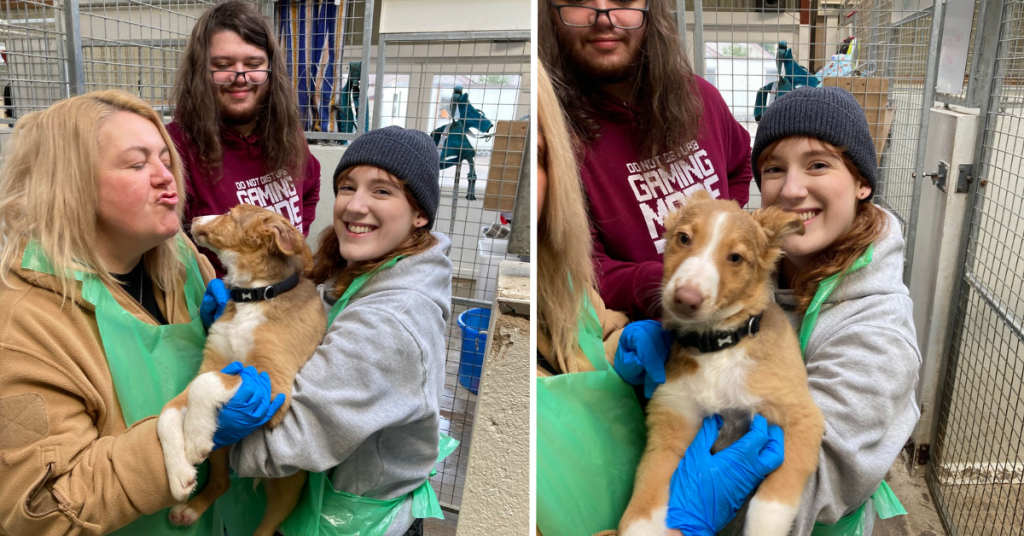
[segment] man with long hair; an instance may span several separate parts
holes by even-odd
[[[684,54],[670,6],[666,0],[543,0],[538,17],[539,55],[551,77],[578,146],[577,157],[587,197],[593,237],[593,255],[601,295],[609,309],[627,312],[633,320],[661,317],[660,285],[663,275],[664,217],[696,189],[705,189],[715,198],[733,199],[745,206],[749,196],[750,170],[750,135],[734,118],[716,88],[693,73]]]
[[[167,128],[183,158],[190,196],[185,215],[186,227],[197,216],[223,214],[232,207],[245,202],[277,211],[308,236],[319,197],[320,165],[310,152],[302,132],[296,95],[269,20],[250,4],[234,1],[213,7],[199,18],[190,36],[176,76],[173,92],[175,105],[174,120]],[[223,277],[224,272],[212,252],[204,251]]]

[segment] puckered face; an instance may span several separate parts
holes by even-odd
[[[211,37],[209,49],[209,70],[220,70],[243,71],[271,69],[266,51],[245,41],[235,32],[228,30],[222,30]],[[264,106],[269,96],[269,81],[258,85],[247,83],[245,77],[237,76],[233,83],[225,85],[214,84],[224,120],[232,124],[246,124],[256,120],[260,107]],[[267,75],[254,75],[262,78]]]
[[[781,254],[781,246],[785,237],[803,230],[798,217],[775,208],[761,210],[749,215],[733,201],[712,200],[706,192],[700,191],[688,199],[686,205],[666,219],[666,248],[664,257],[665,281],[662,297],[663,321],[672,326],[698,330],[717,327],[733,319],[742,320],[761,311],[769,299],[768,277]]]
[[[579,69],[599,83],[614,83],[623,81],[632,73],[645,37],[647,26],[645,20],[640,28],[624,30],[613,26],[610,15],[617,16],[616,23],[621,26],[630,26],[630,19],[635,18],[635,14],[612,13],[599,15],[590,27],[573,27],[563,23],[563,19],[571,23],[586,24],[590,19],[584,19],[581,11],[580,19],[573,22],[576,15],[569,9],[564,9],[561,19],[555,8],[548,8],[557,32],[562,52],[569,54]],[[594,7],[600,9],[623,8],[646,8],[649,0],[555,0],[555,4],[562,5]]]
[[[357,166],[348,170],[347,176],[338,179],[338,189],[334,209],[334,227],[338,238],[341,257],[350,262],[368,261],[381,258],[393,251],[416,229],[426,226],[429,219],[420,211],[415,209],[405,194],[404,187],[397,179],[379,168],[368,166]]]
[[[805,234],[790,236],[784,247],[786,257],[798,267],[802,266],[820,252],[828,247],[849,230],[855,217],[858,203],[871,194],[871,187],[853,176],[838,150],[830,145],[805,137],[792,137],[781,141],[761,166],[761,184],[762,200],[765,206],[775,206],[799,216],[805,228]]]
[[[133,251],[146,251],[172,237],[180,230],[180,223],[177,210],[179,199],[174,177],[170,170],[171,162],[170,150],[157,127],[149,120],[134,113],[119,111],[110,116],[101,124],[98,134],[98,189],[96,229],[99,239],[109,248]]]

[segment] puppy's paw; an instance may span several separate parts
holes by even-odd
[[[176,501],[185,502],[196,488],[197,477],[196,468],[182,459],[176,462],[167,462],[169,485],[172,495]]]
[[[168,518],[171,523],[177,526],[189,526],[195,523],[199,519],[199,514],[189,506],[186,504],[180,504],[173,507],[168,514]]]
[[[618,533],[621,536],[664,536],[667,530],[666,519],[667,507],[655,508],[647,518],[635,519],[620,526]]]
[[[214,444],[212,438],[200,437],[192,437],[186,436],[185,441],[185,456],[189,463],[193,465],[197,465],[205,461],[213,449]]]
[[[756,495],[750,501],[745,521],[744,536],[786,536],[789,532],[798,511],[797,507],[770,500],[763,500]]]
[[[189,463],[198,464],[205,460],[213,449],[214,445],[213,438],[218,426],[218,418],[221,408],[237,392],[240,382],[236,377],[215,372],[209,372],[200,375],[190,384],[188,404],[183,426],[184,438],[184,449]]]

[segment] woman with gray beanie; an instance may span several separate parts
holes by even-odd
[[[801,87],[779,98],[763,114],[752,151],[752,170],[765,204],[800,214],[806,233],[788,238],[778,273],[775,298],[798,331],[813,398],[827,421],[817,472],[806,485],[791,534],[871,534],[876,512],[885,518],[903,510],[883,479],[920,418],[914,394],[921,360],[912,317],[912,303],[902,279],[904,243],[897,218],[870,202],[877,185],[877,154],[862,107],[848,91],[834,87]]]
[[[233,447],[230,464],[242,476],[280,478],[302,470],[310,471],[309,489],[282,528],[329,521],[337,534],[403,535],[416,519],[438,514],[440,509],[423,507],[435,496],[427,480],[439,454],[439,407],[444,385],[445,346],[444,331],[450,315],[452,264],[446,254],[451,242],[446,236],[431,231],[440,197],[438,152],[426,133],[389,126],[366,133],[349,145],[334,174],[334,225],[321,234],[313,272],[329,313],[327,333],[313,357],[304,365],[294,382],[292,408],[278,428],[258,430]]]

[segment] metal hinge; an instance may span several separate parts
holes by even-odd
[[[916,460],[917,465],[927,465],[930,460],[930,445],[926,444],[922,444],[917,447],[917,451]]]

